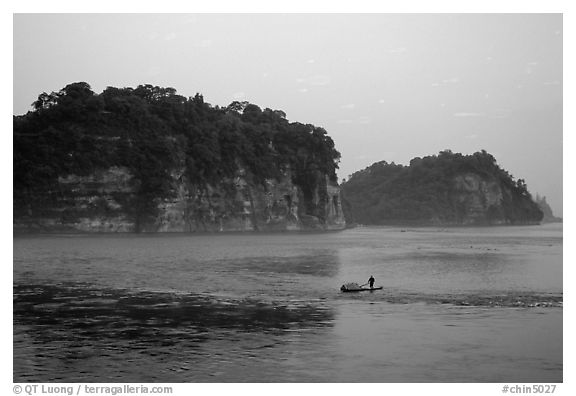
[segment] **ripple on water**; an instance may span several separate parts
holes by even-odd
[[[84,285],[14,285],[14,381],[33,378],[42,381],[65,379],[99,380],[93,373],[105,374],[106,382],[111,378],[122,378],[125,382],[133,373],[127,372],[128,368],[117,364],[117,360],[128,362],[126,354],[143,354],[154,359],[164,359],[184,351],[197,351],[204,343],[219,340],[229,341],[237,331],[256,334],[281,332],[286,330],[324,327],[333,325],[333,312],[328,308],[302,302],[293,302],[285,305],[248,299],[212,299],[206,295],[141,292],[110,289],[104,290]],[[122,375],[115,377],[108,375],[109,369],[101,369],[101,364],[116,368]],[[81,366],[88,363],[97,364],[99,368],[91,371]],[[185,366],[179,372],[188,371],[189,366]],[[133,356],[132,362],[142,360]]]

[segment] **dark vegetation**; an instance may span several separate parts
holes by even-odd
[[[533,200],[523,179],[514,180],[513,176],[498,166],[495,157],[483,150],[470,155],[464,155],[446,150],[436,155],[412,159],[409,166],[398,165],[384,161],[376,163],[361,171],[355,173],[342,186],[344,201],[343,207],[348,221],[364,224],[427,224],[435,221],[447,224],[461,224],[468,208],[457,195],[462,193],[456,189],[455,179],[458,175],[471,174],[478,175],[482,180],[496,182],[502,192],[503,196],[500,204],[489,207],[483,222],[487,224],[495,223],[522,224],[542,221],[542,212]]]
[[[340,155],[324,129],[313,125],[287,121],[284,111],[264,109],[247,102],[234,102],[226,107],[213,106],[205,102],[200,94],[187,98],[177,94],[175,89],[142,84],[136,88],[119,88],[109,87],[99,94],[94,93],[87,82],[71,83],[58,92],[42,93],[33,104],[33,110],[22,116],[14,116],[14,216],[27,215],[49,205],[49,201],[58,195],[58,178],[68,175],[89,175],[98,170],[116,166],[126,167],[134,177],[135,195],[124,207],[132,208],[134,218],[138,220],[154,215],[159,200],[174,196],[172,179],[174,174],[201,189],[224,178],[234,177],[242,168],[254,183],[262,183],[267,179],[280,179],[289,168],[294,182],[307,194],[311,194],[318,182],[325,183],[324,174],[334,181]]]

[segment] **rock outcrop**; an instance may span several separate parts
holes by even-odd
[[[545,196],[541,197],[537,195],[536,198],[536,202],[543,213],[543,217],[542,222],[547,223],[555,223],[562,222],[563,219],[554,215],[552,210],[550,206],[546,200]]]
[[[500,185],[496,180],[485,180],[477,174],[469,173],[454,177],[453,181],[454,185],[452,196],[454,202],[457,209],[457,223],[463,225],[470,225],[490,223],[491,224],[505,224],[505,219],[492,215],[492,212],[497,213],[504,199],[504,194]]]

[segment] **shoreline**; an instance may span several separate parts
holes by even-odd
[[[263,230],[239,231],[235,230],[225,231],[207,231],[191,232],[179,231],[157,232],[98,232],[76,231],[48,231],[44,232],[38,231],[13,231],[13,238],[31,236],[144,236],[178,235],[183,236],[205,236],[228,235],[276,235],[285,234],[289,235],[298,234],[319,234],[336,233],[344,231],[349,228],[344,228],[340,229],[333,229],[321,230],[317,229],[303,230]]]
[[[563,226],[563,222],[544,222],[542,223],[518,224],[471,225],[466,225],[442,224],[438,225],[426,224],[384,224],[374,225],[359,224],[347,225],[346,227],[337,229],[313,229],[291,230],[240,230],[218,231],[194,231],[190,232],[182,231],[140,232],[94,232],[75,230],[29,231],[13,230],[12,234],[13,238],[36,237],[50,236],[59,237],[84,236],[140,236],[144,237],[149,236],[173,236],[177,235],[182,236],[207,236],[230,235],[299,235],[303,234],[318,235],[344,232],[348,230],[368,228],[396,229],[400,232],[411,232],[413,228],[429,230],[458,229],[516,228],[517,227],[535,227],[556,224]]]

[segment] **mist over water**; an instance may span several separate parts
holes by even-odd
[[[113,382],[562,382],[562,225],[554,224],[545,226],[482,228],[407,228],[369,227],[324,234],[305,233],[202,235],[76,235],[15,237],[14,242],[14,381]],[[346,282],[366,283],[370,274],[384,290],[361,293],[340,293],[339,286]]]

